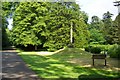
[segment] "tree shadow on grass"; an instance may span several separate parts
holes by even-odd
[[[22,56],[24,60],[35,73],[40,77],[45,78],[43,79],[54,80],[63,80],[67,79],[67,78],[71,80],[71,79],[75,80],[73,79],[78,78],[78,76],[82,75],[87,75],[88,78],[92,76],[90,75],[96,75],[91,77],[95,78],[98,77],[102,78],[106,77],[107,78],[111,77],[110,78],[114,77],[112,78],[116,78],[120,76],[120,72],[119,74],[115,72],[108,71],[102,70],[98,70],[93,68],[89,68],[83,67],[73,64],[67,62],[54,58],[53,58],[49,56],[45,56],[31,55],[27,55],[23,54],[20,56]],[[85,76],[82,76],[82,77],[83,78]]]
[[[56,54],[49,56],[52,58],[60,60],[58,61],[63,61],[71,63],[82,66],[83,67],[87,67],[99,69],[108,71],[112,70],[110,71],[116,71],[116,72],[120,70],[119,61],[120,60],[113,59],[108,57],[107,60],[107,66],[104,66],[105,61],[101,59],[95,59],[95,66],[91,65],[93,64],[92,61],[92,54],[89,53],[81,50],[79,49],[66,49]]]
[[[115,77],[117,78],[111,77],[107,77],[103,75],[99,75],[101,74],[98,75],[98,74],[95,75],[82,75],[78,76],[78,80],[119,80],[120,78],[120,77]]]

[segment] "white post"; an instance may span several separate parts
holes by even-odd
[[[73,42],[72,35],[73,31],[72,30],[73,26],[72,28],[72,23],[71,21],[71,26],[70,35],[71,37],[70,38],[71,44]]]

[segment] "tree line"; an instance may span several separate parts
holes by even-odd
[[[114,21],[110,18],[114,15],[112,14],[108,11],[107,12],[103,14],[103,19],[98,18],[100,17],[94,16],[93,16],[90,24],[89,25],[89,30],[91,34],[91,36],[90,40],[91,38],[90,42],[96,42],[100,44],[116,44],[114,43],[119,44],[120,44],[120,34],[119,36],[120,25],[119,24],[120,14],[118,15]]]
[[[36,50],[39,49],[56,50],[65,47],[70,46],[80,48],[78,47],[82,47],[87,44],[97,42],[95,43],[104,44],[109,44],[120,43],[119,33],[119,29],[120,27],[118,21],[120,17],[119,18],[120,15],[119,14],[113,22],[111,18],[112,16],[113,15],[109,12],[103,14],[103,20],[99,19],[99,17],[95,16],[92,17],[91,23],[88,23],[88,17],[87,13],[86,13],[80,9],[79,5],[74,2],[62,2],[64,3],[56,2],[27,2],[23,3],[23,2],[16,3],[8,2],[4,2],[3,5],[2,9],[4,14],[2,17],[3,17],[2,35],[3,47],[9,44],[9,43],[12,45],[21,47],[25,49],[26,48],[31,48]],[[7,23],[6,19],[10,16],[13,18],[13,26],[12,30],[10,30],[6,29]],[[72,36],[73,34],[72,38],[73,42],[72,43],[70,42],[71,34],[70,36],[71,30],[71,26],[73,31]]]

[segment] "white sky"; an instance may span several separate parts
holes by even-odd
[[[114,2],[117,0],[76,0],[77,4],[79,4],[82,11],[85,11],[87,13],[89,17],[89,21],[90,21],[92,16],[96,15],[97,16],[101,19],[102,19],[102,15],[108,11],[113,14],[114,14],[112,18],[114,20],[118,13],[118,8],[115,6],[114,5],[113,1]]]
[[[102,15],[108,11],[113,14],[114,14],[112,18],[114,20],[118,13],[118,10],[116,6],[115,7],[113,2],[117,0],[76,0],[77,4],[79,4],[82,11],[84,11],[88,14],[89,18],[89,23],[90,21],[92,16],[96,15],[97,16],[101,19],[102,19]],[[11,29],[12,28],[12,24],[11,26],[13,20],[8,20],[9,22],[8,28]]]
[[[13,19],[8,19],[9,24],[8,27],[11,31],[12,27]]]

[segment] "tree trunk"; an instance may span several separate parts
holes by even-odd
[[[37,46],[35,46],[35,50],[37,50]]]

